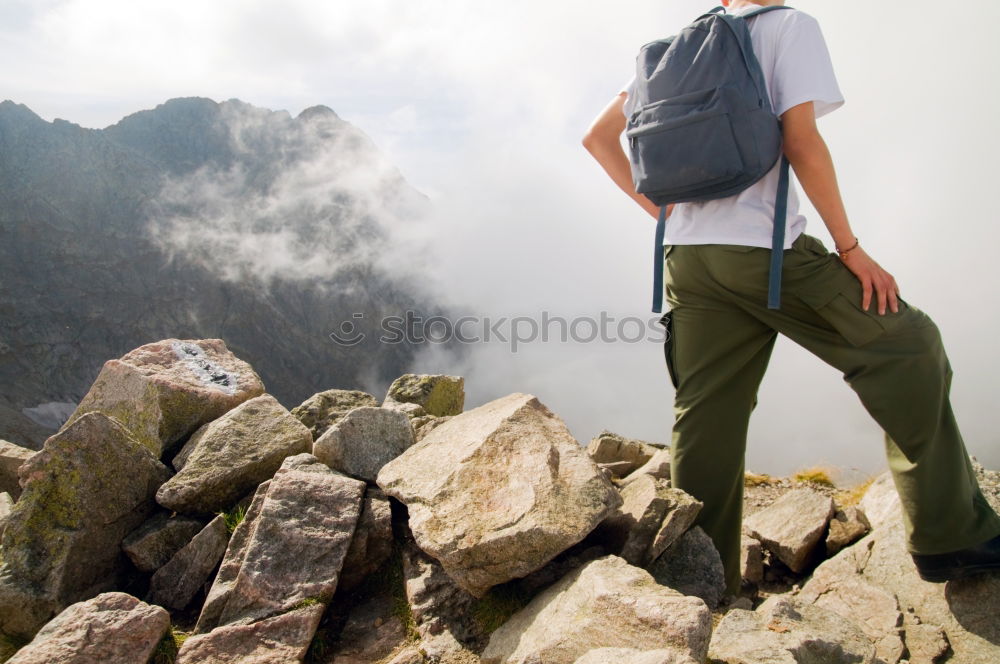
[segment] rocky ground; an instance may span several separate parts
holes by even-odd
[[[221,340],[166,339],[109,361],[67,423],[36,452],[0,441],[0,663],[104,663],[539,664],[969,663],[1000,662],[999,575],[942,584],[923,583],[904,548],[899,500],[888,474],[853,489],[836,488],[820,471],[784,478],[747,474],[742,594],[725,596],[720,557],[697,523],[701,503],[670,485],[670,449],[604,431],[583,448],[560,419],[530,394],[514,393],[466,411],[461,377],[406,374],[395,381],[383,399],[355,390],[327,390],[288,412],[268,393],[253,368],[232,354]],[[994,508],[1000,508],[1000,474],[977,467],[981,484]]]

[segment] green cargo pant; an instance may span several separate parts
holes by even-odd
[[[671,311],[664,318],[669,334],[664,347],[671,381],[676,389],[672,443],[672,484],[705,503],[697,522],[715,542],[724,564],[728,592],[736,594],[740,587],[740,551],[745,447],[750,414],[778,332],[785,335],[840,371],[884,432],[889,467],[901,498],[909,552],[927,554],[945,553],[977,544],[1000,534],[1000,519],[982,496],[949,402],[952,372],[936,325],[925,313],[901,300],[898,312],[878,315],[875,296],[868,312],[860,308],[862,290],[859,280],[816,238],[802,233],[784,255],[781,309],[766,308],[770,249],[736,245],[666,245],[664,249],[665,297]]]

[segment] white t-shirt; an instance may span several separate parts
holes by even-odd
[[[816,117],[820,117],[840,107],[844,101],[836,79],[828,50],[819,25],[815,18],[798,10],[789,9],[769,12],[747,20],[753,47],[764,74],[773,109],[779,116],[789,109],[804,102],[813,101]],[[666,224],[664,244],[730,244],[770,247],[773,228],[774,210],[780,164],[780,158],[775,166],[760,180],[738,194],[721,199],[676,204]],[[799,200],[793,180],[790,184],[786,222],[785,245],[786,250],[805,228],[807,219],[799,213]],[[632,113],[631,94],[625,101],[624,112],[627,117]],[[758,5],[749,5],[729,13],[739,14],[756,9]],[[635,79],[634,74],[622,91],[629,93]]]

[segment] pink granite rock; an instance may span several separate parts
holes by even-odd
[[[216,582],[220,587],[219,591],[213,586],[198,622],[197,631],[203,632],[220,625],[252,622],[288,611],[304,601],[313,601],[325,605],[335,593],[340,572],[360,513],[365,483],[334,472],[310,454],[301,454],[287,459],[269,484],[263,496],[255,496],[251,511],[240,526],[246,526],[243,533],[234,533],[224,563]],[[238,572],[230,575],[238,564]]]
[[[0,569],[0,632],[31,638],[44,623],[68,605],[116,587],[129,567],[120,547],[125,536],[147,520],[156,508],[153,498],[158,487],[170,476],[168,470],[116,420],[97,411],[86,414],[47,440],[43,449],[20,468],[23,491],[7,522],[2,541],[3,559]]]
[[[167,339],[136,348],[120,358],[107,361],[88,392],[62,428],[66,427],[87,412],[99,411],[116,418],[158,458],[177,441],[246,400],[263,393],[264,386],[252,367],[232,354],[221,339],[184,340]]]
[[[131,664],[148,661],[154,650],[170,626],[170,615],[163,608],[147,604],[127,594],[119,592],[108,592],[89,600],[71,605],[44,626],[30,643],[18,651],[6,664]]]
[[[228,625],[216,628],[210,633],[191,636],[185,640],[178,653],[176,664],[290,664],[302,662],[324,611],[324,605],[314,604],[247,625]]]
[[[410,525],[418,546],[441,563],[447,573],[468,593],[480,598],[492,586],[535,571],[587,535],[623,502],[621,495],[574,438],[562,420],[530,394],[514,393],[452,417],[380,469],[375,482],[388,494],[407,505]]]

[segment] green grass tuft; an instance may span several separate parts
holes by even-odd
[[[174,664],[180,648],[183,643],[189,635],[187,633],[176,631],[172,625],[157,646],[148,664]]]
[[[795,482],[804,483],[810,483],[828,487],[835,488],[835,484],[831,476],[831,470],[817,466],[800,470],[793,474],[792,478]]]
[[[224,512],[219,512],[216,514],[223,516],[228,533],[231,535],[239,524],[244,520],[247,509],[245,506],[240,505],[235,507],[228,511]]]
[[[873,477],[853,487],[838,492],[833,498],[840,509],[857,505],[875,480]]]
[[[293,606],[291,610],[295,610],[311,606],[314,606],[322,603],[321,599],[314,597],[306,597],[298,602]]]
[[[765,474],[759,474],[750,472],[746,472],[744,479],[744,487],[753,487],[774,485],[780,483],[780,480]]]

